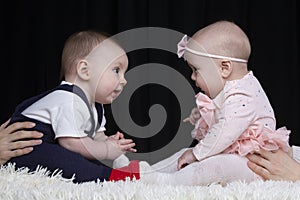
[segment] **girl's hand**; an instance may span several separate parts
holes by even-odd
[[[197,107],[196,107],[192,109],[190,116],[184,119],[183,122],[189,122],[193,125],[195,125],[195,124],[197,121],[201,116],[199,111]]]
[[[180,170],[186,166],[196,161],[197,161],[197,160],[193,153],[192,149],[189,149],[187,150],[179,157],[178,162],[177,169]]]

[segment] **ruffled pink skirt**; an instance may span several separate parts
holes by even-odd
[[[286,127],[282,127],[274,131],[273,131],[266,127],[256,126],[247,129],[238,139],[238,140],[225,150],[224,153],[235,153],[244,156],[250,153],[254,153],[256,151],[260,149],[268,150],[269,151],[276,150],[280,148],[287,153],[290,147],[289,142],[289,135],[291,131],[286,129]]]

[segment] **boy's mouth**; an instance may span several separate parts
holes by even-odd
[[[114,96],[119,96],[122,91],[122,89],[117,89],[119,90],[114,90],[114,92],[112,92],[116,95]]]

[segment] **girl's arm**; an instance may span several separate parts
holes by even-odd
[[[254,118],[255,114],[254,109],[244,108],[244,107],[242,102],[246,101],[248,102],[247,107],[251,103],[251,99],[246,98],[250,98],[242,94],[238,94],[230,96],[226,99],[220,111],[220,115],[216,122],[208,131],[207,135],[193,148],[193,152],[195,156],[199,161],[211,156],[221,153],[237,140],[242,133],[247,129]]]

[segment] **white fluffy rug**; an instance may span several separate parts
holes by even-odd
[[[50,176],[46,169],[39,168],[33,173],[29,173],[27,168],[15,170],[13,165],[0,168],[0,200],[13,199],[37,199],[45,200],[49,199],[53,200],[68,199],[76,200],[105,199],[115,199],[119,200],[126,199],[147,199],[151,200],[160,199],[166,200],[205,199],[235,199],[255,199],[259,200],[270,199],[274,200],[295,199],[300,199],[300,181],[295,183],[283,181],[258,181],[248,184],[240,182],[234,182],[224,187],[220,185],[202,186],[168,186],[148,185],[133,181],[106,182],[100,183],[90,182],[79,184],[75,184],[69,179],[65,179],[61,177],[61,172],[58,172],[54,175]]]

